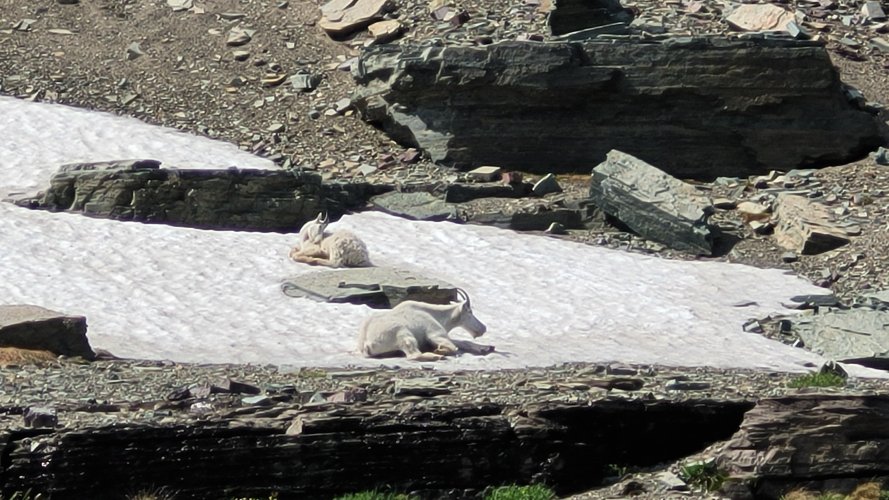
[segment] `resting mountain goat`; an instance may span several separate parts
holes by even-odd
[[[304,224],[299,233],[299,244],[290,251],[290,258],[295,261],[312,265],[322,265],[332,267],[367,267],[372,266],[365,243],[355,234],[346,230],[341,230],[330,232],[325,231],[330,221],[326,215],[320,214],[315,219]]]
[[[458,349],[447,333],[458,326],[466,329],[475,339],[486,332],[486,326],[473,315],[468,294],[463,289],[457,289],[460,301],[442,305],[413,301],[404,301],[388,311],[375,314],[366,319],[361,327],[358,340],[358,349],[365,357],[379,357],[403,352],[408,359],[419,361],[435,361],[443,359],[447,355],[455,355]]]

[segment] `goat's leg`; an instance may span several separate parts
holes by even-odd
[[[304,263],[311,265],[316,265],[332,267],[336,267],[332,261],[326,258],[317,257],[306,255],[297,254],[295,255],[291,254],[291,259],[297,262]]]
[[[438,334],[433,334],[428,336],[428,341],[435,346],[434,353],[443,356],[454,355],[458,352],[458,348],[448,336],[445,332]]]
[[[419,344],[413,333],[406,329],[401,329],[396,334],[398,348],[403,352],[408,359],[415,361],[439,361],[445,357],[437,353],[422,352],[419,348]]]

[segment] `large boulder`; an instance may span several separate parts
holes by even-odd
[[[679,250],[711,255],[718,228],[709,223],[709,218],[715,211],[710,199],[698,192],[695,187],[672,177],[655,167],[620,151],[611,151],[604,162],[593,169],[590,193],[591,200],[607,214],[615,218],[643,237]]]
[[[397,141],[424,149],[433,161],[463,168],[485,165],[541,173],[588,173],[612,148],[623,151],[678,177],[706,178],[747,176],[772,170],[822,166],[860,158],[883,142],[876,117],[849,100],[823,45],[814,42],[764,38],[681,37],[643,43],[627,39],[544,43],[528,42],[503,42],[482,47],[398,45],[369,48],[352,70],[359,87],[353,101],[366,120],[378,123]]]
[[[0,305],[0,347],[52,352],[57,355],[77,356],[90,360],[95,359],[95,354],[90,346],[86,335],[87,326],[85,317],[68,315],[33,305]]]
[[[322,183],[320,175],[308,173],[298,175],[286,170],[230,169],[191,169],[159,168],[159,162],[151,160],[126,160],[120,161],[64,165],[51,179],[49,188],[40,197],[17,201],[19,205],[56,211],[70,211],[96,217],[213,229],[293,232],[325,210],[334,220],[347,211],[363,207],[372,196],[392,189],[386,186],[376,186],[365,183]]]
[[[732,476],[733,489],[729,498],[780,498],[789,491],[804,486],[814,490],[848,491],[860,482],[873,481],[883,482],[889,478],[889,426],[885,425],[889,417],[889,397],[884,395],[862,396],[831,394],[813,394],[762,399],[746,414],[739,430],[732,439],[722,446],[718,461],[719,468]]]

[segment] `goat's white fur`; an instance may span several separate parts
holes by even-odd
[[[329,222],[324,214],[319,214],[315,220],[305,223],[299,233],[299,244],[290,251],[290,258],[295,261],[312,265],[322,265],[332,267],[367,267],[372,266],[366,245],[359,237],[350,231],[342,230],[330,232],[326,231]]]
[[[406,301],[399,304],[391,310],[375,314],[367,318],[361,326],[358,339],[358,349],[365,357],[377,357],[395,354],[401,352],[409,359],[419,361],[435,361],[443,359],[447,355],[455,355],[458,349],[447,333],[459,326],[466,329],[475,339],[486,332],[486,326],[473,315],[468,295],[458,288],[462,300],[445,305],[432,304],[414,301]]]

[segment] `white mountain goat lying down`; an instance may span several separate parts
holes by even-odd
[[[358,340],[358,349],[365,357],[379,357],[396,354],[400,351],[409,359],[419,361],[435,361],[443,359],[447,355],[455,355],[458,349],[447,333],[458,326],[464,328],[475,338],[482,336],[486,331],[486,326],[474,316],[468,295],[464,290],[457,288],[461,300],[445,305],[432,304],[415,301],[404,301],[388,311],[372,315],[365,320],[361,327]]]
[[[348,230],[326,231],[329,221],[326,214],[319,214],[315,220],[305,223],[299,232],[299,244],[290,251],[290,258],[295,261],[312,265],[322,265],[332,267],[367,267],[372,266],[366,245],[358,236]]]

